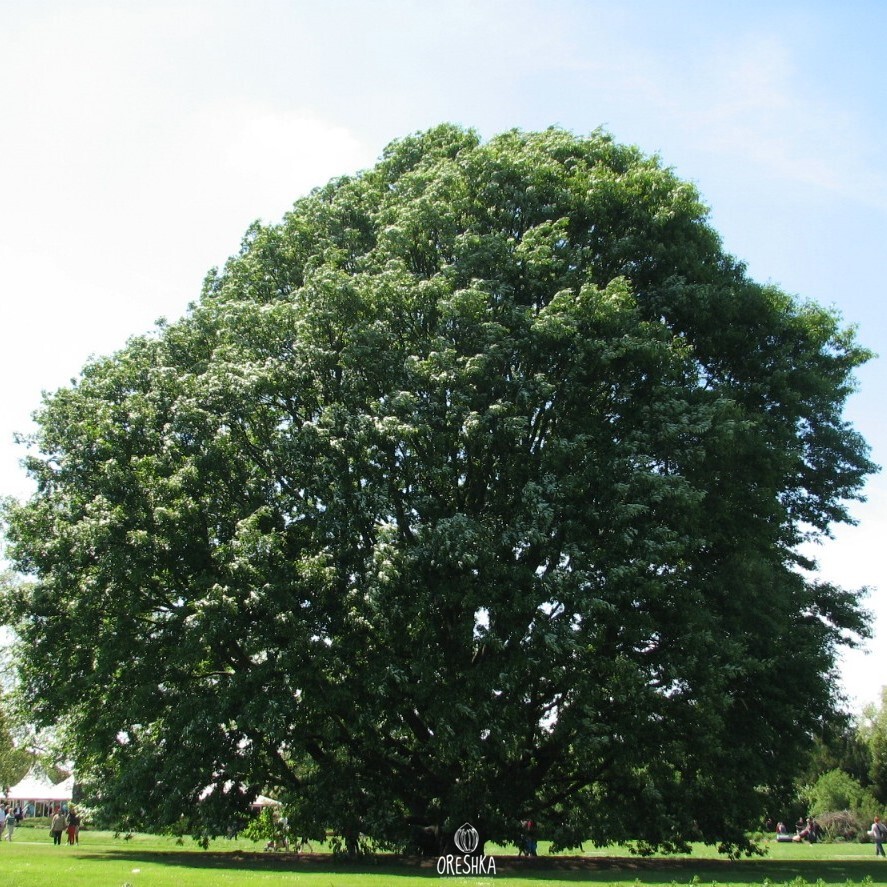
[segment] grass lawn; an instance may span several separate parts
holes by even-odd
[[[78,847],[54,846],[46,831],[22,827],[17,830],[13,842],[0,843],[0,881],[22,887],[223,887],[238,885],[304,885],[308,887],[385,887],[417,887],[433,881],[463,885],[480,884],[519,887],[579,882],[636,886],[690,884],[742,887],[766,884],[826,884],[887,884],[887,860],[875,860],[873,845],[845,844],[794,845],[770,843],[767,857],[733,862],[719,858],[712,848],[699,847],[692,857],[638,859],[614,849],[593,849],[580,856],[545,856],[545,845],[539,845],[543,855],[535,860],[516,858],[511,851],[488,848],[496,857],[497,876],[474,878],[440,878],[432,862],[380,860],[349,864],[315,853],[300,857],[260,852],[260,846],[246,841],[217,841],[205,852],[188,838],[182,846],[167,838],[139,834],[127,841],[106,832],[83,831]]]

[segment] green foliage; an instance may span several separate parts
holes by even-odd
[[[869,747],[861,731],[861,724],[847,715],[843,715],[833,721],[823,724],[822,732],[814,739],[813,749],[801,780],[801,784],[809,784],[814,782],[822,775],[830,770],[841,769],[865,786],[870,783],[871,755]]]
[[[0,788],[5,793],[9,787],[16,784],[25,776],[33,762],[33,756],[27,749],[16,743],[13,734],[13,725],[7,713],[6,699],[0,694]]]
[[[692,838],[739,848],[768,801],[790,793],[800,754],[834,709],[830,676],[840,644],[867,631],[854,592],[804,579],[798,545],[843,520],[870,470],[866,445],[841,415],[857,367],[869,357],[833,313],[753,282],[723,250],[694,189],[652,159],[599,133],[581,139],[559,130],[505,133],[483,145],[474,133],[445,125],[394,143],[371,171],[332,182],[297,203],[280,226],[255,225],[187,317],[86,366],[76,383],[45,398],[28,467],[38,493],[6,511],[11,557],[34,583],[11,590],[4,605],[29,655],[19,657],[20,683],[39,724],[56,723],[93,790],[90,799],[122,821],[223,833],[259,792],[272,787],[303,835],[330,827],[351,849],[366,835],[384,846],[406,846],[419,826],[450,832],[468,820],[488,839],[516,841],[521,818],[533,818],[555,846],[638,840],[640,849],[680,849]]]
[[[859,735],[869,754],[870,766],[868,774],[874,795],[882,805],[887,804],[887,686],[882,689],[880,706],[871,705],[866,708],[859,729]]]
[[[811,786],[806,790],[805,794],[811,816],[818,817],[826,812],[849,811],[870,821],[878,811],[878,803],[874,796],[855,779],[841,769],[835,769],[825,773]]]
[[[274,809],[266,807],[250,820],[241,833],[244,838],[257,842],[278,842],[282,843],[289,840],[290,835],[280,817]]]

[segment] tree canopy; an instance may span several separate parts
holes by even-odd
[[[887,805],[887,685],[881,688],[880,705],[870,705],[866,707],[859,728],[859,737],[868,751],[869,767],[868,777],[877,800]]]
[[[815,728],[836,708],[833,674],[837,647],[867,632],[855,592],[811,580],[799,546],[844,521],[872,466],[864,442],[842,417],[855,369],[869,357],[834,312],[754,281],[724,250],[695,189],[653,158],[600,132],[581,138],[560,130],[505,133],[484,143],[474,132],[447,125],[394,142],[373,169],[331,182],[298,201],[279,225],[254,225],[224,269],[211,273],[187,316],[88,364],[74,383],[44,398],[27,467],[37,485],[32,499],[5,510],[11,558],[34,581],[7,595],[6,610],[29,654],[19,658],[21,687],[39,723],[58,722],[82,776],[92,776],[108,811],[159,825],[202,817],[206,829],[225,827],[258,791],[274,791],[305,835],[325,829],[404,847],[417,826],[452,830],[469,820],[487,837],[509,839],[529,817],[559,846],[618,841],[669,848],[693,838],[737,847],[773,797],[788,791]]]
[[[13,725],[6,709],[6,700],[0,693],[0,790],[6,795],[10,787],[19,782],[26,774],[35,757],[28,750],[17,745],[13,736]]]

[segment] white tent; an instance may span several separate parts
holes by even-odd
[[[5,797],[5,802],[20,806],[26,811],[27,815],[45,815],[52,809],[63,803],[71,803],[74,779],[73,774],[57,784],[53,784],[44,776],[32,769],[20,782],[10,788]]]
[[[72,774],[64,780],[54,785],[51,800],[70,802],[73,796],[74,779],[74,775]]]

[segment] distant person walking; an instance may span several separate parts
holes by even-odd
[[[7,814],[6,821],[6,840],[12,842],[17,822],[15,814],[11,812]]]
[[[874,841],[876,849],[876,856],[885,857],[885,851],[883,845],[887,838],[887,827],[881,820],[881,816],[875,816],[871,829],[869,833]]]
[[[61,845],[61,837],[66,827],[65,817],[60,808],[59,808],[51,820],[50,831],[54,845]]]

